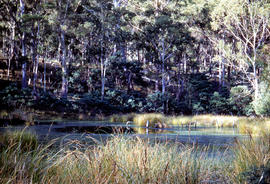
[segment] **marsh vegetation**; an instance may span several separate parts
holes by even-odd
[[[185,184],[206,183],[258,183],[261,178],[268,180],[266,173],[269,169],[269,162],[270,136],[266,134],[259,139],[251,137],[242,142],[236,141],[234,146],[232,155],[223,150],[212,156],[208,146],[200,147],[196,144],[192,145],[186,145],[177,143],[153,142],[138,138],[127,138],[117,135],[105,142],[98,142],[89,146],[78,141],[68,143],[62,147],[54,146],[54,141],[44,144],[37,144],[37,139],[35,135],[23,131],[21,132],[8,132],[0,135],[0,168],[1,174],[0,183],[181,183]]]

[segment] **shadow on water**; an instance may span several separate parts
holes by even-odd
[[[129,134],[134,133],[133,129],[125,127],[126,126],[121,127],[105,126],[68,126],[66,127],[55,128],[53,129],[57,132],[72,133],[78,133],[95,134],[114,134],[131,133]]]

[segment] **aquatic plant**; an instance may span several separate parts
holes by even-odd
[[[240,119],[239,122],[239,132],[243,134],[249,134],[255,136],[259,136],[270,131],[270,120],[267,118],[246,118],[244,119]]]
[[[134,113],[128,113],[130,114],[118,115],[120,114],[116,115],[111,115],[109,118],[110,122],[121,122],[126,123],[128,121],[133,121],[133,119],[136,114]]]
[[[149,126],[153,127],[156,125],[154,124],[161,123],[167,123],[165,116],[161,115],[163,114],[155,113],[150,113],[148,114],[138,114],[134,116],[133,121],[136,125],[142,126],[146,126],[147,121],[149,122]]]

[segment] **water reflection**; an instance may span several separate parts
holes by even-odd
[[[79,139],[83,139],[83,137],[88,136],[92,137],[98,140],[105,140],[110,137],[114,135],[121,135],[129,137],[137,137],[156,140],[177,142],[186,143],[195,143],[206,145],[210,144],[221,145],[229,145],[233,143],[235,138],[239,138],[243,137],[236,128],[232,128],[198,127],[194,127],[174,126],[170,125],[169,128],[159,128],[143,127],[139,127],[132,123],[128,124],[118,123],[100,122],[78,121],[60,122],[62,121],[41,121],[32,126],[28,127],[28,129],[34,132],[38,135],[40,139],[49,139],[65,137],[65,139],[74,140]],[[0,127],[0,132],[11,130],[24,129],[24,126],[11,126],[7,127]]]

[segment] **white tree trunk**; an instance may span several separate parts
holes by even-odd
[[[46,92],[46,69],[47,55],[47,49],[46,47],[45,57],[43,58],[44,66],[43,81],[43,91]]]
[[[67,98],[68,88],[67,74],[66,57],[66,51],[65,38],[65,34],[61,27],[60,29],[60,36],[61,50],[62,54],[61,55],[61,59],[62,75],[62,79],[61,96],[63,98]]]
[[[105,89],[106,75],[106,60],[105,63],[103,57],[101,57],[101,99],[103,102],[105,94]]]
[[[7,73],[8,77],[8,81],[10,77],[10,69],[12,57],[13,59],[15,54],[14,53],[15,42],[14,44],[15,36],[15,23],[13,23],[12,26],[12,33],[11,42],[11,46],[10,55],[8,61],[8,75]]]
[[[23,31],[21,40],[22,48],[22,55],[23,59],[22,68],[22,88],[26,88],[27,86],[27,61],[25,61],[26,55],[25,37],[25,31],[24,33]],[[20,0],[20,9],[21,13],[20,11],[21,18],[23,17],[25,8],[25,4],[24,4],[23,0]]]
[[[33,47],[32,45],[33,49],[32,47],[33,51],[33,58],[34,66],[33,71],[34,69],[33,74],[34,72],[33,83],[33,91],[35,95],[36,91],[36,84],[38,73],[39,57],[37,51],[39,42],[37,41],[36,40],[37,38],[38,41],[39,38],[38,39],[39,35],[39,22],[38,24],[38,29],[36,34],[36,38],[35,38],[33,38]]]

